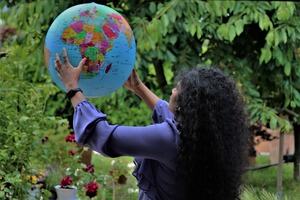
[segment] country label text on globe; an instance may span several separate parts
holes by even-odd
[[[54,61],[56,52],[62,56],[62,49],[66,47],[70,61],[73,66],[77,66],[82,58],[86,56],[87,60],[80,76],[79,85],[88,97],[92,97],[103,96],[112,93],[124,84],[131,72],[134,65],[136,49],[135,40],[131,29],[124,17],[114,10],[106,6],[93,3],[81,4],[70,8],[66,10],[57,17],[49,28],[46,38],[45,47],[45,61],[48,67],[52,79],[61,89],[65,89],[55,70]]]

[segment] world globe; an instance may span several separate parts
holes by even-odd
[[[82,58],[87,58],[79,79],[79,86],[87,97],[98,97],[110,94],[122,86],[128,78],[134,66],[135,61],[136,47],[134,35],[128,23],[121,14],[109,7],[94,3],[81,4],[71,7],[64,11],[54,20],[49,29],[46,36],[44,48],[44,52],[45,62],[52,80],[58,87],[64,91],[66,90],[55,68],[55,57],[57,52],[62,61],[63,48],[67,49],[69,60],[73,67],[77,67]]]

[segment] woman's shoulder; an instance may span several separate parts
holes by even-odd
[[[174,115],[173,114],[170,110],[169,107],[169,103],[166,101],[161,99],[157,101],[153,110],[152,118],[154,123],[160,123],[166,120],[167,119],[174,119]]]

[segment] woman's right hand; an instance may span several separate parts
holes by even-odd
[[[124,87],[129,90],[135,93],[137,93],[137,91],[142,84],[143,84],[135,70],[133,68],[132,72],[129,77],[127,81],[125,82]]]
[[[128,79],[123,86],[127,89],[133,92],[143,100],[148,106],[152,111],[159,99],[154,93],[150,90],[146,86],[140,79],[138,76],[138,75],[134,69]]]

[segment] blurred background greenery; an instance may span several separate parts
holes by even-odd
[[[296,2],[232,1],[166,0],[123,0],[115,1],[101,0],[96,2],[113,8],[122,14],[128,21],[134,32],[137,44],[137,55],[135,67],[144,83],[162,98],[168,100],[175,76],[183,69],[198,66],[216,66],[234,78],[245,99],[252,125],[260,124],[266,127],[279,130],[283,134],[295,134],[295,152],[292,163],[283,165],[283,188],[276,186],[277,167],[250,172],[245,175],[245,182],[248,188],[243,194],[243,199],[273,199],[282,192],[289,199],[299,199],[300,163],[300,28],[300,4]],[[64,138],[72,129],[72,108],[62,92],[52,83],[43,60],[43,46],[46,33],[53,20],[64,10],[74,5],[91,1],[67,0],[1,0],[0,5],[0,116],[0,199],[26,199],[35,183],[29,177],[42,173],[47,183],[34,198],[51,197],[51,188],[60,181],[59,176],[63,176],[66,168],[79,160],[80,156],[71,157],[66,154],[71,147],[64,145]],[[95,166],[95,173],[99,175],[98,181],[103,185],[98,195],[98,199],[137,199],[136,184],[130,173],[132,169],[127,166],[133,158],[114,159],[117,165],[112,164],[112,159],[102,157],[94,154],[91,161]],[[151,112],[139,98],[122,89],[109,96],[90,100],[107,114],[111,123],[130,125],[145,125],[151,123]],[[48,176],[46,170],[50,163],[57,167],[57,175]],[[124,183],[106,180],[117,179],[124,174],[128,180]],[[260,156],[256,164],[264,164],[269,161]],[[117,167],[122,173],[109,173]]]

